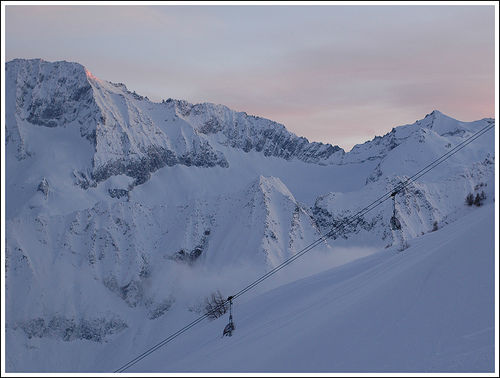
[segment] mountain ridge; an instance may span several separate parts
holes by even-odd
[[[151,173],[162,167],[178,164],[208,167],[216,166],[227,167],[228,163],[220,149],[220,144],[248,151],[252,150],[261,151],[267,156],[277,156],[288,160],[294,158],[308,162],[318,163],[337,153],[344,153],[339,147],[315,142],[311,143],[305,138],[288,132],[283,125],[260,117],[250,116],[243,112],[236,112],[224,106],[206,103],[193,105],[181,100],[171,100],[155,103],[133,92],[128,91],[125,85],[106,82],[95,77],[82,65],[63,61],[52,63],[41,60],[24,60],[18,59],[6,63],[7,79],[13,81],[8,87],[7,96],[13,98],[14,92],[18,119],[10,120],[9,124],[19,125],[8,130],[8,140],[19,140],[19,156],[23,158],[22,120],[31,124],[49,127],[58,127],[69,124],[78,118],[80,134],[93,143],[95,150],[89,172],[80,172],[85,187],[122,173],[135,178],[138,185],[146,181]],[[75,108],[72,102],[78,102],[81,97],[87,104],[86,108]],[[88,117],[82,121],[80,113],[88,110]],[[43,97],[60,100],[45,103]],[[209,138],[213,134],[218,134],[216,138]]]
[[[126,89],[126,85],[109,83],[94,77],[80,65],[20,60],[6,65],[6,318],[8,342],[23,353],[8,353],[15,370],[22,370],[24,352],[34,359],[27,363],[36,370],[46,348],[84,350],[90,362],[96,357],[88,343],[99,345],[124,340],[128,343],[141,331],[159,324],[170,328],[173,315],[203,310],[203,299],[217,289],[227,294],[270,270],[432,161],[495,120],[460,122],[435,111],[413,124],[400,126],[349,151],[312,143],[287,131],[283,125],[218,105],[188,103],[178,99],[156,103]],[[404,251],[420,236],[444,228],[474,210],[465,203],[466,195],[484,193],[484,204],[491,205],[495,199],[494,162],[494,139],[484,136],[397,194],[394,207],[403,229],[391,230],[392,203],[387,202],[312,250],[301,276],[357,258],[355,252],[335,261],[335,248],[361,249],[365,255],[377,250]]]

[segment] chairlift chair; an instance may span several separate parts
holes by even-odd
[[[229,309],[230,311],[229,322],[225,327],[223,331],[223,336],[232,336],[232,332],[235,328],[233,321],[232,314],[232,301],[233,297],[231,296],[227,299],[229,302]]]
[[[393,214],[390,220],[391,229],[395,231],[397,230],[401,230],[401,224],[399,220],[396,216],[395,201],[395,197],[398,192],[396,191],[392,193],[391,196],[393,200]]]

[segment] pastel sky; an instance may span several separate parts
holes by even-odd
[[[204,102],[222,103],[234,109],[265,117],[284,124],[289,130],[310,140],[336,144],[348,150],[354,145],[386,133],[394,126],[413,122],[435,109],[458,119],[467,121],[494,116],[494,9],[493,5],[393,6],[340,5],[300,6],[142,6],[132,5],[110,6],[28,6],[7,5],[5,15],[6,61],[16,58],[42,58],[50,61],[63,60],[80,62],[101,79],[125,83],[128,88],[157,101],[171,97],[195,103]]]

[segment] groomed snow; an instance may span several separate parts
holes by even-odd
[[[490,205],[472,210],[469,214],[446,228],[418,238],[402,254],[390,249],[278,288],[247,301],[243,297],[236,302],[234,312],[236,330],[231,338],[221,336],[227,317],[204,323],[192,329],[132,367],[126,372],[490,372],[494,370],[494,205]],[[99,364],[104,370],[115,368],[135,357],[127,331],[112,344],[116,356],[103,355]],[[170,328],[150,340],[150,345],[170,334]],[[189,321],[188,317],[177,326]]]

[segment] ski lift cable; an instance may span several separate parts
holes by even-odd
[[[365,214],[377,207],[413,182],[427,173],[484,134],[495,127],[494,122],[486,126],[472,135],[444,154],[390,190],[356,213],[340,223],[328,232],[302,249],[274,268],[245,287],[222,303],[218,307],[224,306],[232,300],[241,296],[309,251],[349,225],[360,219]],[[207,312],[177,331],[114,371],[116,373],[123,372],[168,343],[178,336],[184,333],[208,317],[211,313]]]
[[[470,137],[442,156],[426,166],[406,180],[405,182],[398,185],[392,190],[386,193],[332,230],[307,246],[302,250],[288,259],[250,284],[233,296],[233,298],[237,298],[253,288],[269,277],[277,272],[330,237],[336,231],[340,228],[350,224],[385,201],[390,198],[394,190],[399,191],[405,188],[411,182],[421,177],[435,167],[440,164],[470,143],[494,127],[494,124],[487,126],[474,134]],[[148,350],[115,372],[123,371],[145,357],[158,349],[179,335],[206,318],[210,314],[206,313],[195,320],[183,328]]]
[[[390,198],[394,192],[399,192],[412,182],[421,177],[432,169],[443,162],[457,152],[488,131],[495,126],[490,124],[477,132],[448,152],[432,162],[401,183],[391,190],[387,192],[352,216],[318,239],[307,246],[305,248],[289,258],[273,269],[253,282],[232,297],[237,298],[260,283],[310,250],[330,237],[333,233],[340,231],[338,227],[344,227],[351,224],[362,216]]]

